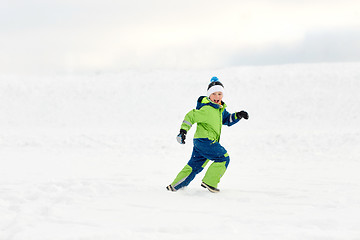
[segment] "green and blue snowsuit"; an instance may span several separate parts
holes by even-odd
[[[189,131],[193,124],[197,123],[197,128],[194,137],[194,146],[191,158],[187,164],[179,173],[171,185],[177,190],[188,185],[194,178],[197,174],[201,172],[209,161],[212,160],[213,162],[209,167],[202,181],[211,186],[216,188],[227,168],[230,160],[229,156],[225,148],[219,144],[222,125],[232,126],[240,120],[235,113],[230,114],[226,109],[226,105],[223,101],[221,105],[211,102],[207,97],[201,96],[198,100],[196,109],[194,109],[187,113],[181,126],[182,129]]]

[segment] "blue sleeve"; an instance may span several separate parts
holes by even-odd
[[[237,118],[235,113],[230,114],[226,109],[224,109],[223,114],[223,122],[222,124],[224,125],[231,126],[238,122],[239,122],[240,119]]]

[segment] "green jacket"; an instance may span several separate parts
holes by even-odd
[[[206,138],[213,141],[219,141],[221,133],[222,125],[231,126],[241,120],[237,118],[235,113],[230,114],[226,109],[227,106],[223,101],[221,105],[213,103],[206,96],[201,96],[198,100],[196,109],[191,110],[187,113],[181,126],[181,130],[182,129],[189,131],[193,125],[193,124],[197,123],[197,128],[195,133],[194,138]]]

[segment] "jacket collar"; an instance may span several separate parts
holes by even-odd
[[[220,105],[215,103],[211,101],[210,100],[209,98],[205,96],[202,96],[198,98],[196,109],[199,109],[206,105],[209,105],[215,108],[215,109],[226,108],[226,104],[222,101],[222,104]]]

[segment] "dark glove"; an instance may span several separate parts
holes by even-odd
[[[185,144],[185,142],[187,131],[183,129],[180,129],[180,133],[178,134],[176,140],[177,138],[177,141],[181,144]]]
[[[240,119],[243,118],[247,120],[249,117],[248,113],[245,111],[239,111],[241,112],[236,112],[236,117]]]

